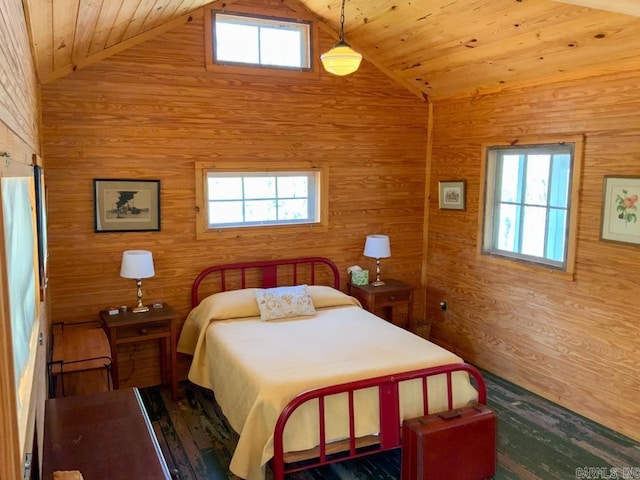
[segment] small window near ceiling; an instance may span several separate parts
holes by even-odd
[[[327,211],[327,174],[324,168],[317,167],[293,169],[282,167],[266,171],[258,169],[235,170],[205,166],[196,168],[196,182],[201,186],[201,192],[197,192],[198,204],[198,233],[212,232],[221,233],[233,230],[235,235],[247,230],[262,231],[284,228],[288,231],[296,227],[308,229],[326,226]]]
[[[212,34],[213,50],[213,62],[217,64],[239,65],[287,69],[307,70],[311,68],[311,27],[310,22],[279,18],[269,18],[237,14],[220,13],[213,11]]]
[[[579,173],[581,169],[581,139],[552,143],[536,143],[517,145],[495,145],[486,147],[484,160],[485,182],[482,244],[481,253],[534,266],[539,266],[562,272],[572,272],[575,255],[575,242]]]

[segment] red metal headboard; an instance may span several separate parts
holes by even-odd
[[[309,284],[315,284],[316,276],[316,265],[325,266],[330,269],[333,277],[332,287],[340,289],[340,276],[337,266],[329,259],[322,257],[304,257],[292,259],[245,262],[211,266],[200,272],[192,284],[191,295],[191,302],[192,308],[199,304],[199,297],[198,292],[203,279],[212,274],[219,273],[219,279],[220,291],[227,291],[227,274],[231,271],[240,275],[240,288],[256,287],[263,288],[270,288],[278,286],[278,267],[288,267],[294,285],[299,283],[299,266],[304,265],[307,270],[304,281]],[[261,281],[259,285],[247,285],[246,278],[246,271],[257,269],[261,272]]]

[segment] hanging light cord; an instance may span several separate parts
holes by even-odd
[[[345,4],[346,0],[342,0],[341,14],[340,19],[340,30],[339,43],[345,43],[344,38],[344,28],[345,14],[344,16]]]

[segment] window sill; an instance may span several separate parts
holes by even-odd
[[[211,229],[196,232],[196,240],[204,240],[223,237],[232,238],[238,238],[249,237],[254,238],[261,235],[288,235],[300,233],[307,233],[311,231],[316,232],[325,232],[329,230],[328,226],[321,223],[313,223],[315,224],[293,225],[278,225],[264,226],[238,227]]]
[[[489,265],[493,265],[497,267],[504,267],[532,273],[542,275],[553,277],[568,281],[575,281],[575,273],[573,269],[565,271],[554,269],[548,266],[537,264],[529,263],[517,260],[484,253],[479,253],[478,258],[480,262]]]

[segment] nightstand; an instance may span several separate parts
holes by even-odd
[[[161,350],[161,380],[170,384],[173,399],[177,399],[177,375],[176,371],[178,323],[179,317],[178,313],[165,303],[162,308],[150,308],[148,312],[134,313],[130,310],[113,315],[109,315],[106,311],[100,311],[100,318],[110,343],[112,362],[111,369],[112,379],[114,390],[119,388],[118,357],[117,352],[118,345],[129,343],[156,340],[160,340]]]
[[[407,316],[406,329],[413,332],[413,322],[412,318],[413,308],[413,287],[397,280],[389,279],[384,279],[385,285],[375,286],[371,284],[365,285],[356,285],[348,284],[349,294],[358,299],[366,310],[374,314],[379,310],[383,310],[384,314],[384,318],[390,322],[393,322],[393,308],[397,306],[406,306],[407,310]]]

